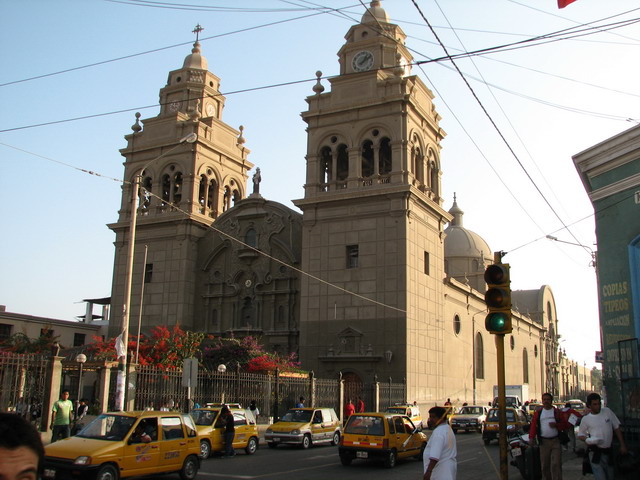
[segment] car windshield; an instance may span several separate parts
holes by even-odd
[[[488,421],[495,421],[495,422],[499,421],[499,410],[497,409],[492,409],[489,413],[487,420]],[[507,422],[515,422],[515,412],[512,410],[507,410],[506,412]]]
[[[208,426],[212,425],[214,420],[218,414],[218,410],[194,410],[190,412],[197,426]]]
[[[384,435],[384,430],[383,417],[359,415],[352,415],[349,420],[345,428],[345,434],[368,435],[376,435],[380,436]]]
[[[385,411],[385,412],[390,413],[401,414],[405,414],[406,410],[406,408],[402,407],[388,407]]]
[[[467,414],[482,415],[483,412],[482,407],[470,407],[466,406],[468,407],[462,407],[459,413],[462,414]]]
[[[78,433],[77,437],[113,441],[122,441],[131,429],[136,420],[136,417],[132,417],[120,415],[108,414],[101,414]]]
[[[302,422],[306,423],[311,421],[312,410],[304,410],[292,409],[287,412],[281,419],[281,421],[286,422]]]

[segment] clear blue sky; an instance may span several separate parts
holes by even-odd
[[[118,152],[138,110],[144,119],[158,114],[158,90],[164,86],[169,71],[180,67],[193,42],[192,28],[199,23],[206,29],[201,33],[202,50],[228,99],[222,119],[234,127],[244,125],[251,161],[262,170],[261,194],[291,206],[290,200],[303,197],[306,143],[305,126],[300,117],[314,82],[236,93],[231,92],[313,78],[317,69],[330,76],[338,73],[337,53],[350,26],[361,18],[364,8],[358,0],[325,0],[321,5],[341,11],[322,14],[307,0],[176,0],[158,3],[129,0],[6,0],[0,3],[0,142],[1,174],[0,301],[9,311],[69,320],[85,311],[81,299],[110,295],[115,236],[105,225],[117,220],[123,159]],[[639,72],[640,26],[633,24],[607,32],[604,25],[640,17],[637,0],[579,0],[563,10],[557,9],[556,0],[416,0],[451,54],[506,44],[599,21],[600,32],[588,31],[581,37],[465,59],[456,62],[550,204],[581,243],[596,249],[592,209],[570,156],[638,123],[624,120],[640,118]],[[546,241],[545,234],[575,242],[525,175],[448,61],[412,69],[432,88],[445,132],[442,155],[444,206],[449,209],[456,191],[466,227],[485,237],[492,249],[510,252],[504,260],[512,264],[513,289],[537,288],[548,283],[555,293],[564,347],[572,358],[592,365],[594,351],[599,349],[596,281],[589,255],[582,248]],[[444,54],[411,0],[384,0],[383,5],[393,21],[403,27],[416,60],[439,57]],[[83,120],[25,128],[33,125],[98,114]],[[115,61],[40,78],[28,79],[119,58]],[[504,199],[500,215],[488,210],[495,199]],[[516,202],[488,164],[495,168],[521,205]],[[103,174],[90,176],[64,164]]]

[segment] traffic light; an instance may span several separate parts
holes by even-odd
[[[511,309],[510,268],[509,264],[496,263],[491,265],[485,270],[484,279],[487,284],[487,290],[485,294],[485,302],[489,312],[485,319],[485,328],[492,334],[504,334],[512,332]]]

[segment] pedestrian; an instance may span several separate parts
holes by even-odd
[[[75,416],[76,423],[82,421],[83,419],[86,415],[88,411],[88,400],[86,399],[81,399],[76,411],[76,418]]]
[[[349,418],[349,417],[355,413],[355,407],[353,403],[352,402],[351,398],[349,398],[347,403],[344,408],[344,419],[345,425]]]
[[[579,412],[571,407],[571,402],[566,402],[565,407],[561,411],[565,421],[570,424],[570,426],[567,431],[569,439],[569,445],[574,453],[576,450],[576,442],[575,431],[574,427],[578,425],[583,414]]]
[[[42,465],[44,457],[44,448],[39,433],[28,420],[18,415],[7,413],[0,413],[0,479],[7,480],[38,480],[42,471]]]
[[[450,398],[447,398],[446,403],[445,401],[444,406],[451,406],[451,403]]]
[[[430,408],[429,413],[428,426],[433,430],[423,454],[424,471],[423,480],[455,480],[457,472],[457,448],[455,436],[447,420],[446,409],[442,407],[437,406]]]
[[[553,397],[549,392],[542,395],[542,406],[535,411],[531,424],[529,434],[529,442],[531,446],[535,445],[537,440],[540,447],[540,455],[542,472],[545,480],[562,480],[562,448],[560,440],[560,432],[565,431],[569,426],[560,411],[552,405]]]
[[[225,428],[224,433],[225,453],[224,458],[230,458],[234,456],[235,452],[233,446],[233,442],[235,435],[234,418],[232,413],[229,409],[227,405],[224,405],[221,410],[220,417]]]
[[[295,408],[304,408],[304,400],[305,400],[303,396],[301,396],[299,397],[299,401],[295,406]]]
[[[70,427],[72,419],[73,409],[74,409],[73,404],[69,399],[69,390],[64,390],[61,395],[61,399],[55,402],[52,408],[52,420],[51,425],[52,433],[51,444],[60,439],[68,438],[70,435]]]
[[[607,407],[602,407],[602,401],[600,395],[596,393],[592,393],[587,396],[586,402],[590,412],[581,419],[578,434],[578,438],[584,441],[588,446],[588,455],[595,480],[614,480],[612,445],[614,432],[620,444],[619,453],[626,456],[627,450],[620,426],[620,422],[616,415]]]
[[[28,404],[24,398],[22,397],[21,396],[16,404],[15,410],[18,415],[22,417],[25,417],[28,411]]]
[[[257,421],[258,417],[260,413],[255,400],[251,400],[249,408],[253,416],[257,423]]]
[[[363,400],[360,396],[357,397],[356,408],[356,412],[359,413],[363,413],[365,410],[365,404]]]

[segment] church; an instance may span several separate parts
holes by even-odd
[[[308,134],[303,198],[293,200],[297,211],[260,195],[261,171],[252,164],[241,126],[238,130],[223,122],[225,98],[219,91],[220,79],[210,71],[198,40],[180,68],[169,72],[166,85],[160,89],[160,114],[136,122],[121,153],[125,159],[124,183],[118,221],[108,226],[116,233],[109,336],[117,336],[122,329],[122,305],[126,305],[127,263],[132,210],[137,209],[132,280],[132,296],[129,312],[145,331],[156,325],[179,325],[216,336],[255,336],[271,351],[297,354],[302,368],[323,379],[342,374],[347,383],[371,382],[374,377],[407,383],[407,400],[432,405],[450,398],[453,402],[488,403],[497,382],[494,338],[485,330],[484,269],[493,262],[493,252],[480,235],[463,227],[463,210],[455,199],[447,211],[441,188],[447,162],[439,153],[444,136],[432,91],[411,70],[413,58],[405,43],[406,35],[398,25],[392,24],[380,1],[373,0],[360,22],[350,28],[338,53],[339,73],[323,84],[321,71],[302,115]],[[540,398],[545,391],[566,395],[573,366],[564,367],[558,345],[556,309],[552,290],[547,286],[513,293],[513,333],[505,337],[506,384],[528,384],[529,398]],[[265,181],[277,176],[264,171]],[[142,187],[134,194],[135,179]]]

